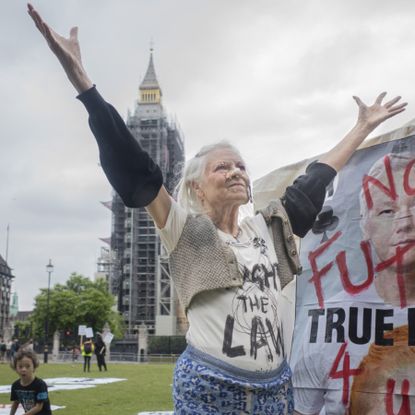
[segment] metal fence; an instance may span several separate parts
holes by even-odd
[[[110,357],[106,356],[106,361],[108,362],[123,363],[121,362],[138,363],[175,363],[179,356],[179,355],[152,354],[145,356],[139,356],[135,353],[131,353],[111,352]],[[62,363],[82,363],[83,359],[82,355],[76,355],[74,356],[72,352],[60,352],[57,356],[50,354],[49,358],[51,362]],[[97,360],[94,354],[91,361],[94,362]],[[39,355],[39,359],[42,360],[42,355]]]

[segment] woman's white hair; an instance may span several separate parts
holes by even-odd
[[[204,146],[200,150],[194,157],[186,162],[183,170],[182,177],[176,187],[175,192],[178,204],[191,214],[199,214],[204,213],[203,207],[197,195],[194,187],[194,183],[199,183],[203,176],[209,154],[214,151],[224,149],[228,149],[237,155],[242,159],[242,156],[237,148],[225,140],[223,140],[214,144]]]

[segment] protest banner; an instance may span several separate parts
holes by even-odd
[[[415,412],[415,166],[415,145],[414,124],[411,123],[398,130],[372,140],[372,145],[358,150],[328,188],[324,205],[311,230],[301,242],[301,258],[303,273],[297,279],[295,324],[290,361],[293,372],[296,410],[302,413],[341,415],[380,414],[410,414]],[[282,194],[287,182],[278,189],[271,182],[271,178],[279,178],[278,173],[274,172],[256,183],[255,198],[263,205],[271,195]],[[286,167],[280,177],[291,180],[303,171],[308,162]]]

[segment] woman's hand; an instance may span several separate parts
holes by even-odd
[[[93,86],[84,69],[82,64],[80,48],[77,36],[78,32],[78,28],[76,27],[71,28],[69,38],[65,38],[56,33],[49,25],[45,23],[39,14],[29,2],[28,7],[28,12],[37,27],[47,42],[50,48],[60,62],[68,77],[78,93],[82,93]]]
[[[320,158],[320,161],[329,165],[338,171],[345,165],[358,147],[371,132],[380,124],[384,121],[404,111],[407,103],[403,103],[397,104],[401,98],[400,95],[382,105],[383,99],[387,93],[383,91],[376,99],[374,104],[370,106],[365,105],[357,96],[353,97],[359,107],[359,111],[357,123],[347,135],[332,149]]]
[[[353,96],[359,108],[357,124],[369,130],[369,132],[373,130],[384,121],[396,115],[405,110],[407,103],[403,103],[397,104],[401,99],[400,95],[382,105],[382,102],[387,92],[382,92],[376,99],[373,105],[369,106],[363,103],[359,97]]]

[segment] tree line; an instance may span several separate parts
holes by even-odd
[[[85,325],[93,328],[94,333],[103,329],[105,322],[109,324],[112,333],[117,337],[123,337],[123,322],[121,316],[115,308],[115,298],[108,290],[107,282],[101,279],[93,281],[88,278],[73,272],[65,284],[56,284],[49,291],[49,317],[48,344],[52,342],[53,334],[57,331],[61,333],[63,344],[69,345],[79,340],[78,333],[78,325]],[[47,289],[41,289],[39,294],[35,298],[34,310],[28,321],[15,321],[15,334],[22,342],[32,338],[43,344],[45,333],[45,324],[47,313]]]

